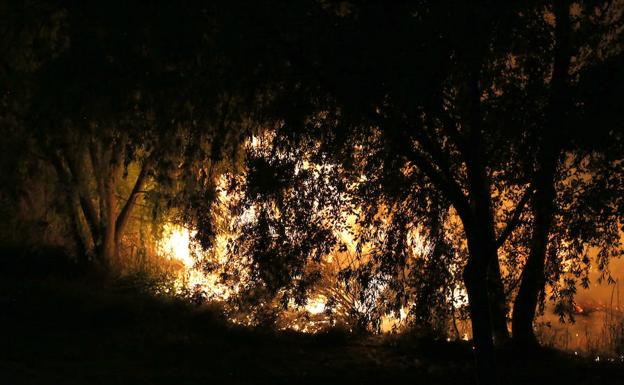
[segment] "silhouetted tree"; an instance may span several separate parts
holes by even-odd
[[[240,107],[251,102],[254,92],[240,93],[242,82],[236,73],[225,72],[232,58],[215,52],[227,43],[216,38],[215,6],[190,2],[184,7],[161,3],[148,6],[120,3],[94,4],[41,2],[25,8],[39,17],[27,19],[33,26],[26,29],[25,45],[11,48],[17,52],[7,57],[22,66],[9,89],[27,95],[19,123],[33,132],[39,156],[53,166],[64,190],[67,214],[83,254],[95,256],[105,266],[117,256],[120,240],[138,199],[147,194],[165,199],[172,206],[182,207],[200,187],[214,182],[213,164],[234,159],[248,127]],[[20,34],[19,18],[7,23],[8,34]],[[43,44],[42,60],[29,53],[35,43]],[[146,189],[150,183],[157,188]]]

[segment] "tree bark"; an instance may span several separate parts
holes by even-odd
[[[110,268],[115,260],[117,253],[115,230],[116,218],[116,203],[114,193],[115,195],[115,178],[114,165],[107,165],[105,174],[105,179],[102,184],[104,189],[101,193],[100,199],[104,201],[104,205],[105,211],[102,216],[103,218],[103,227],[102,232],[104,233],[100,253],[100,261],[105,268]]]
[[[490,296],[490,311],[492,315],[492,328],[494,341],[496,345],[501,345],[506,343],[511,339],[507,325],[507,311],[508,313],[507,300],[499,263],[498,255],[496,251],[489,251],[493,254],[490,258],[490,263],[488,269],[488,292]]]
[[[143,164],[128,198],[120,212],[115,224],[115,239],[118,246],[122,235],[131,214],[135,206],[142,189],[143,189],[148,175],[151,164],[150,159],[146,159]]]
[[[544,269],[549,235],[552,223],[554,208],[555,191],[553,178],[556,165],[556,161],[550,159],[539,172],[536,182],[536,191],[533,205],[534,225],[529,254],[524,270],[518,293],[514,302],[512,323],[513,337],[516,342],[522,345],[536,345],[537,341],[533,328],[533,321],[535,317],[540,292],[544,289],[545,281],[545,273]]]
[[[86,230],[82,224],[82,218],[87,216],[84,212],[84,208],[81,204],[80,191],[75,177],[72,173],[66,166],[65,158],[59,153],[53,153],[51,157],[52,164],[60,181],[65,188],[66,199],[66,203],[68,210],[68,215],[73,231],[72,233],[80,262],[87,258],[90,253],[89,244],[90,237]]]
[[[571,27],[570,22],[570,0],[553,0],[553,9],[555,16],[555,36],[554,61],[550,96],[547,119],[542,130],[541,142],[537,158],[537,168],[534,179],[536,190],[533,203],[534,225],[529,255],[524,270],[519,290],[515,300],[512,321],[513,338],[520,344],[536,344],[537,340],[534,333],[533,326],[540,291],[544,290],[545,278],[544,270],[549,236],[551,230],[555,206],[556,193],[554,184],[557,165],[561,149],[558,144],[565,139],[558,136],[565,132],[564,119],[568,89],[567,84],[571,59],[570,36]]]
[[[496,344],[506,344],[510,339],[509,331],[507,327],[507,312],[508,312],[506,291],[503,283],[498,256],[498,250],[518,225],[520,217],[526,205],[532,196],[534,190],[533,186],[529,186],[517,204],[511,217],[507,223],[504,229],[495,241],[495,253],[492,258],[494,262],[490,264],[489,275],[489,289],[492,303],[491,308],[493,316],[493,329],[494,339]]]
[[[468,295],[472,330],[479,381],[485,384],[498,384],[496,360],[492,330],[492,325],[490,301],[488,285],[488,256],[487,247],[473,235],[468,235],[468,240],[470,257],[463,273],[464,281]]]
[[[484,383],[491,384],[498,383],[496,361],[493,336],[495,326],[501,327],[493,318],[499,306],[493,304],[491,293],[490,272],[494,263],[498,264],[494,223],[491,201],[491,187],[484,159],[484,151],[480,128],[481,122],[477,83],[475,82],[472,99],[469,140],[470,148],[466,160],[471,218],[462,219],[468,243],[469,260],[464,272],[464,280],[469,299],[474,344],[477,351],[479,377]],[[497,333],[504,333],[501,329]],[[507,326],[502,326],[505,331]]]
[[[88,191],[88,179],[84,168],[81,164],[84,159],[85,154],[81,148],[77,151],[67,147],[64,152],[66,153],[67,164],[74,179],[79,197],[80,203],[84,217],[89,228],[91,241],[94,246],[98,244],[100,237],[98,223],[99,225],[99,214]]]
[[[467,125],[467,146],[464,155],[467,174],[469,206],[469,216],[462,218],[468,245],[469,259],[464,271],[464,281],[468,295],[474,343],[480,382],[487,384],[499,384],[493,336],[494,325],[500,334],[507,328],[500,325],[500,314],[497,310],[499,306],[493,306],[490,293],[491,289],[489,279],[491,264],[498,263],[495,232],[491,198],[491,184],[487,169],[486,152],[482,135],[482,119],[480,78],[483,58],[487,49],[487,45],[482,45],[472,53],[473,57],[470,68],[466,92],[466,107],[465,114]],[[493,322],[493,309],[496,313],[498,323]],[[482,31],[486,37],[488,32]]]

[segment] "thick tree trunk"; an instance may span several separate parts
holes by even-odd
[[[469,251],[470,257],[463,274],[464,281],[468,295],[474,347],[475,347],[479,382],[485,384],[498,384],[498,379],[497,368],[494,347],[490,300],[488,284],[488,255],[487,246],[473,236],[469,235]]]
[[[538,164],[534,182],[536,190],[533,204],[534,226],[529,254],[518,293],[514,303],[512,326],[514,340],[521,344],[537,344],[533,328],[533,324],[540,291],[544,289],[545,279],[545,273],[544,269],[548,243],[548,239],[551,229],[554,213],[556,194],[554,183],[555,176],[560,149],[558,143],[563,140],[559,135],[566,133],[563,124],[568,95],[567,80],[568,82],[571,56],[570,39],[570,0],[553,0],[553,11],[555,15],[555,39],[554,60],[548,116],[542,132],[541,143],[537,159]]]
[[[494,326],[492,315],[493,308],[489,280],[491,264],[497,263],[497,252],[492,209],[489,177],[483,159],[481,133],[474,127],[480,127],[479,122],[475,121],[472,126],[471,138],[471,146],[472,150],[468,155],[466,163],[469,183],[470,205],[470,216],[461,219],[467,239],[469,258],[464,273],[464,281],[468,294],[473,335],[480,381],[487,384],[498,384],[498,378],[493,336]],[[478,104],[476,104],[473,111],[478,111]]]
[[[121,237],[148,177],[152,164],[152,156],[145,160],[128,198],[120,209],[116,192],[124,167],[126,137],[122,135],[116,139],[112,137],[99,137],[95,136],[81,141],[76,139],[67,141],[61,151],[55,149],[50,152],[50,158],[62,184],[66,188],[69,218],[80,254],[95,256],[96,262],[105,270],[115,266],[119,255]]]
[[[79,199],[76,194],[70,194],[74,196],[68,200],[68,203],[71,207],[70,220],[73,231],[72,231],[77,250],[76,251],[78,255],[78,263],[84,263],[88,259],[89,253],[89,240],[81,221],[81,208],[78,202]]]
[[[552,223],[554,209],[555,191],[553,178],[556,166],[556,159],[550,154],[546,154],[542,157],[542,169],[538,171],[538,175],[536,179],[536,191],[533,206],[534,224],[529,255],[523,273],[518,293],[514,302],[512,325],[513,337],[516,342],[523,345],[536,345],[537,341],[533,328],[533,321],[535,317],[540,292],[544,289],[545,279],[545,273],[544,269],[549,235]],[[544,151],[550,152],[550,149]]]
[[[104,211],[101,215],[102,219],[102,229],[103,237],[100,252],[100,261],[106,269],[113,266],[117,256],[116,228],[117,212],[117,207],[115,195],[115,190],[117,170],[117,165],[108,163],[104,163],[104,169],[102,173],[103,180],[101,181],[100,200],[104,202],[102,206]]]
[[[104,196],[100,198],[105,202],[104,206],[105,211],[102,215],[103,232],[102,242],[100,252],[100,261],[104,267],[109,268],[112,266],[117,256],[117,244],[115,240],[115,222],[116,218],[115,207],[114,185],[112,180],[112,175],[108,174],[108,179],[104,184]]]
[[[498,384],[498,377],[493,337],[492,305],[489,280],[490,264],[497,263],[497,250],[491,199],[491,185],[487,167],[485,149],[482,136],[480,74],[485,46],[482,52],[476,52],[468,86],[466,115],[468,124],[467,144],[465,158],[468,181],[469,201],[469,212],[464,214],[462,220],[468,243],[469,258],[464,273],[464,281],[468,294],[474,343],[480,382],[486,384]]]
[[[64,151],[68,166],[75,183],[79,198],[82,211],[90,233],[90,241],[93,245],[97,245],[100,239],[99,228],[99,214],[90,195],[88,185],[89,184],[85,169],[82,165],[84,161],[85,153],[80,149],[77,151],[69,146]]]
[[[82,218],[86,217],[81,204],[79,190],[76,179],[72,172],[66,167],[66,163],[64,158],[61,154],[57,153],[51,155],[52,164],[60,181],[64,186],[66,197],[66,203],[68,211],[68,216],[72,229],[72,234],[80,262],[84,262],[89,254],[89,245],[90,237],[86,230],[82,224]]]
[[[116,258],[117,254],[117,246],[115,241],[114,230],[114,224],[110,228],[106,228],[104,234],[99,255],[99,260],[103,267],[107,269],[112,267],[113,263]]]
[[[508,308],[504,285],[502,281],[502,277],[497,253],[495,249],[494,251],[489,251],[494,254],[490,258],[490,262],[488,270],[488,290],[490,297],[490,310],[492,317],[492,326],[494,341],[497,345],[505,344],[510,340],[510,336],[507,324],[507,316]]]

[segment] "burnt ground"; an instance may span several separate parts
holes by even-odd
[[[472,351],[468,343],[451,343],[407,336],[378,337],[350,335],[336,331],[314,335],[243,329],[227,325],[212,309],[194,307],[178,300],[145,296],[131,286],[82,275],[70,276],[31,274],[4,271],[0,276],[0,385],[40,384],[176,384],[425,384],[476,384]],[[624,384],[624,363],[599,361],[575,357],[553,350],[543,350],[529,354],[511,351],[499,352],[502,384]]]

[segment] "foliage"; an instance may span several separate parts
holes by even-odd
[[[586,286],[593,262],[609,281],[608,261],[622,254],[621,238],[624,189],[622,119],[622,4],[608,1],[456,4],[450,1],[399,2],[390,6],[379,1],[309,1],[289,2],[166,2],[139,3],[9,2],[3,6],[0,68],[2,143],[1,171],[10,182],[1,192],[3,213],[37,230],[37,217],[45,216],[44,227],[58,237],[70,237],[81,260],[126,266],[152,251],[130,245],[155,243],[162,224],[170,221],[193,229],[200,253],[198,262],[231,289],[231,311],[260,324],[275,324],[286,310],[305,308],[311,300],[322,298],[327,320],[377,332],[387,316],[442,333],[463,309],[456,309],[465,289],[478,355],[484,369],[494,364],[493,343],[508,338],[509,309],[513,304],[514,337],[531,337],[536,308],[549,294],[564,316],[579,286]],[[20,202],[51,195],[55,198],[22,207]],[[43,212],[23,215],[32,206]]]

